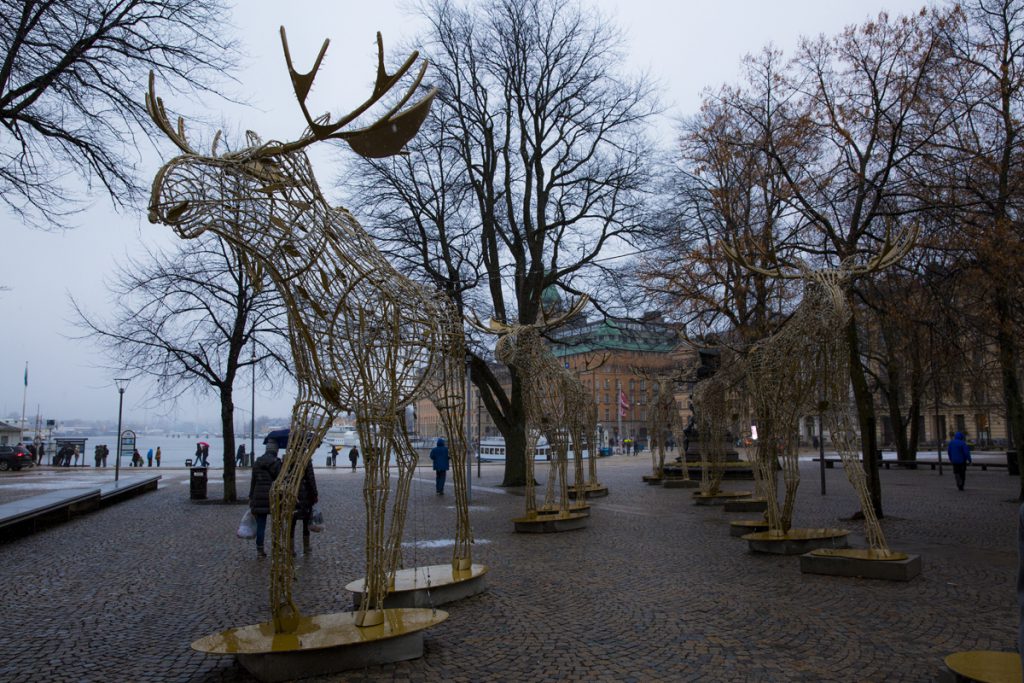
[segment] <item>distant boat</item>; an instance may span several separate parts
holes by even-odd
[[[479,442],[479,457],[482,462],[502,462],[506,460],[506,446],[503,437],[486,437]],[[538,441],[534,451],[534,460],[546,461],[550,459],[551,453],[550,447],[543,436]],[[586,451],[584,451],[584,457],[586,457]]]
[[[359,440],[358,433],[354,427],[342,427],[340,428],[331,428],[327,433],[322,443],[340,447],[348,447],[359,446]]]

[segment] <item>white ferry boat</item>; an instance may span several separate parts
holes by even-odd
[[[479,459],[484,462],[503,462],[506,458],[506,446],[503,437],[488,437],[481,440],[478,447]],[[534,460],[549,461],[551,454],[551,449],[545,438],[541,437],[537,443],[534,452]],[[586,451],[584,451],[584,458],[586,455]]]

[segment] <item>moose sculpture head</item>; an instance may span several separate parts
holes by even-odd
[[[848,318],[850,311],[845,291],[855,278],[885,269],[899,262],[915,245],[918,233],[918,226],[912,226],[894,235],[888,231],[877,254],[865,263],[858,263],[854,257],[846,257],[838,267],[832,268],[813,269],[802,261],[798,261],[794,270],[787,271],[780,268],[766,268],[755,265],[733,245],[723,243],[722,248],[728,258],[746,270],[771,278],[787,280],[802,280],[804,284],[804,295],[801,309],[815,309],[822,313]]]
[[[325,40],[310,72],[298,73],[294,68],[283,26],[280,35],[292,86],[307,125],[307,131],[293,142],[261,141],[255,133],[247,133],[248,147],[218,155],[219,130],[215,136],[209,156],[196,151],[188,142],[182,117],[172,127],[161,98],[155,94],[154,75],[150,74],[146,105],[150,118],[183,153],[163,166],[154,178],[149,206],[149,222],[170,225],[181,238],[192,239],[209,230],[234,243],[240,242],[239,229],[247,229],[246,239],[251,245],[255,231],[268,248],[285,242],[293,232],[309,222],[307,212],[326,211],[327,205],[318,188],[304,149],[317,141],[345,140],[353,150],[364,157],[377,158],[398,154],[419,129],[428,113],[436,90],[432,90],[410,107],[402,109],[418,89],[428,64],[423,63],[414,81],[399,100],[373,123],[363,127],[345,129],[358,117],[380,101],[403,77],[419,57],[414,51],[392,75],[385,70],[382,37],[377,33],[378,61],[376,81],[371,96],[348,114],[331,123],[326,117],[314,118],[305,102],[330,42]]]

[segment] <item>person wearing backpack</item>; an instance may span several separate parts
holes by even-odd
[[[281,461],[278,457],[278,447],[276,441],[269,441],[265,453],[256,460],[253,466],[249,494],[249,506],[256,521],[256,539],[257,556],[262,559],[267,556],[264,547],[267,517],[271,510],[270,493],[271,488],[281,469]]]

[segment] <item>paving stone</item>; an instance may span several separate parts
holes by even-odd
[[[908,584],[800,574],[798,558],[753,555],[727,534],[730,517],[716,507],[697,507],[677,492],[643,484],[644,460],[616,457],[601,460],[600,474],[611,495],[593,501],[588,528],[570,534],[516,535],[511,519],[522,514],[523,497],[500,491],[501,466],[484,466],[482,479],[474,479],[474,561],[489,565],[488,592],[447,606],[451,618],[426,633],[424,658],[309,681],[360,681],[934,681],[947,653],[968,649],[1013,650],[1015,641],[1016,507],[1016,479],[998,471],[972,472],[966,492],[957,492],[951,476],[927,470],[883,470],[884,529],[892,549],[922,555],[923,575]],[[234,537],[244,505],[193,504],[188,500],[187,471],[164,468],[161,489],[0,546],[0,571],[25,580],[8,581],[1,604],[6,632],[25,635],[0,641],[0,680],[234,682],[252,680],[233,660],[190,651],[191,641],[225,628],[267,620],[269,562],[256,559],[252,542]],[[297,558],[296,601],[309,614],[348,609],[345,584],[362,576],[362,473],[316,469],[327,530],[313,536],[314,554]],[[847,519],[858,506],[841,468],[826,471],[828,496],[819,495],[816,466],[806,462],[794,525],[848,528],[853,547],[864,547],[862,526]],[[455,516],[449,499],[432,496],[432,473],[420,471],[413,486],[405,538],[411,542],[453,538]],[[442,564],[450,560],[451,548],[415,545],[404,549],[407,565]],[[210,499],[220,496],[218,481],[210,479]],[[238,491],[249,487],[243,472]]]

